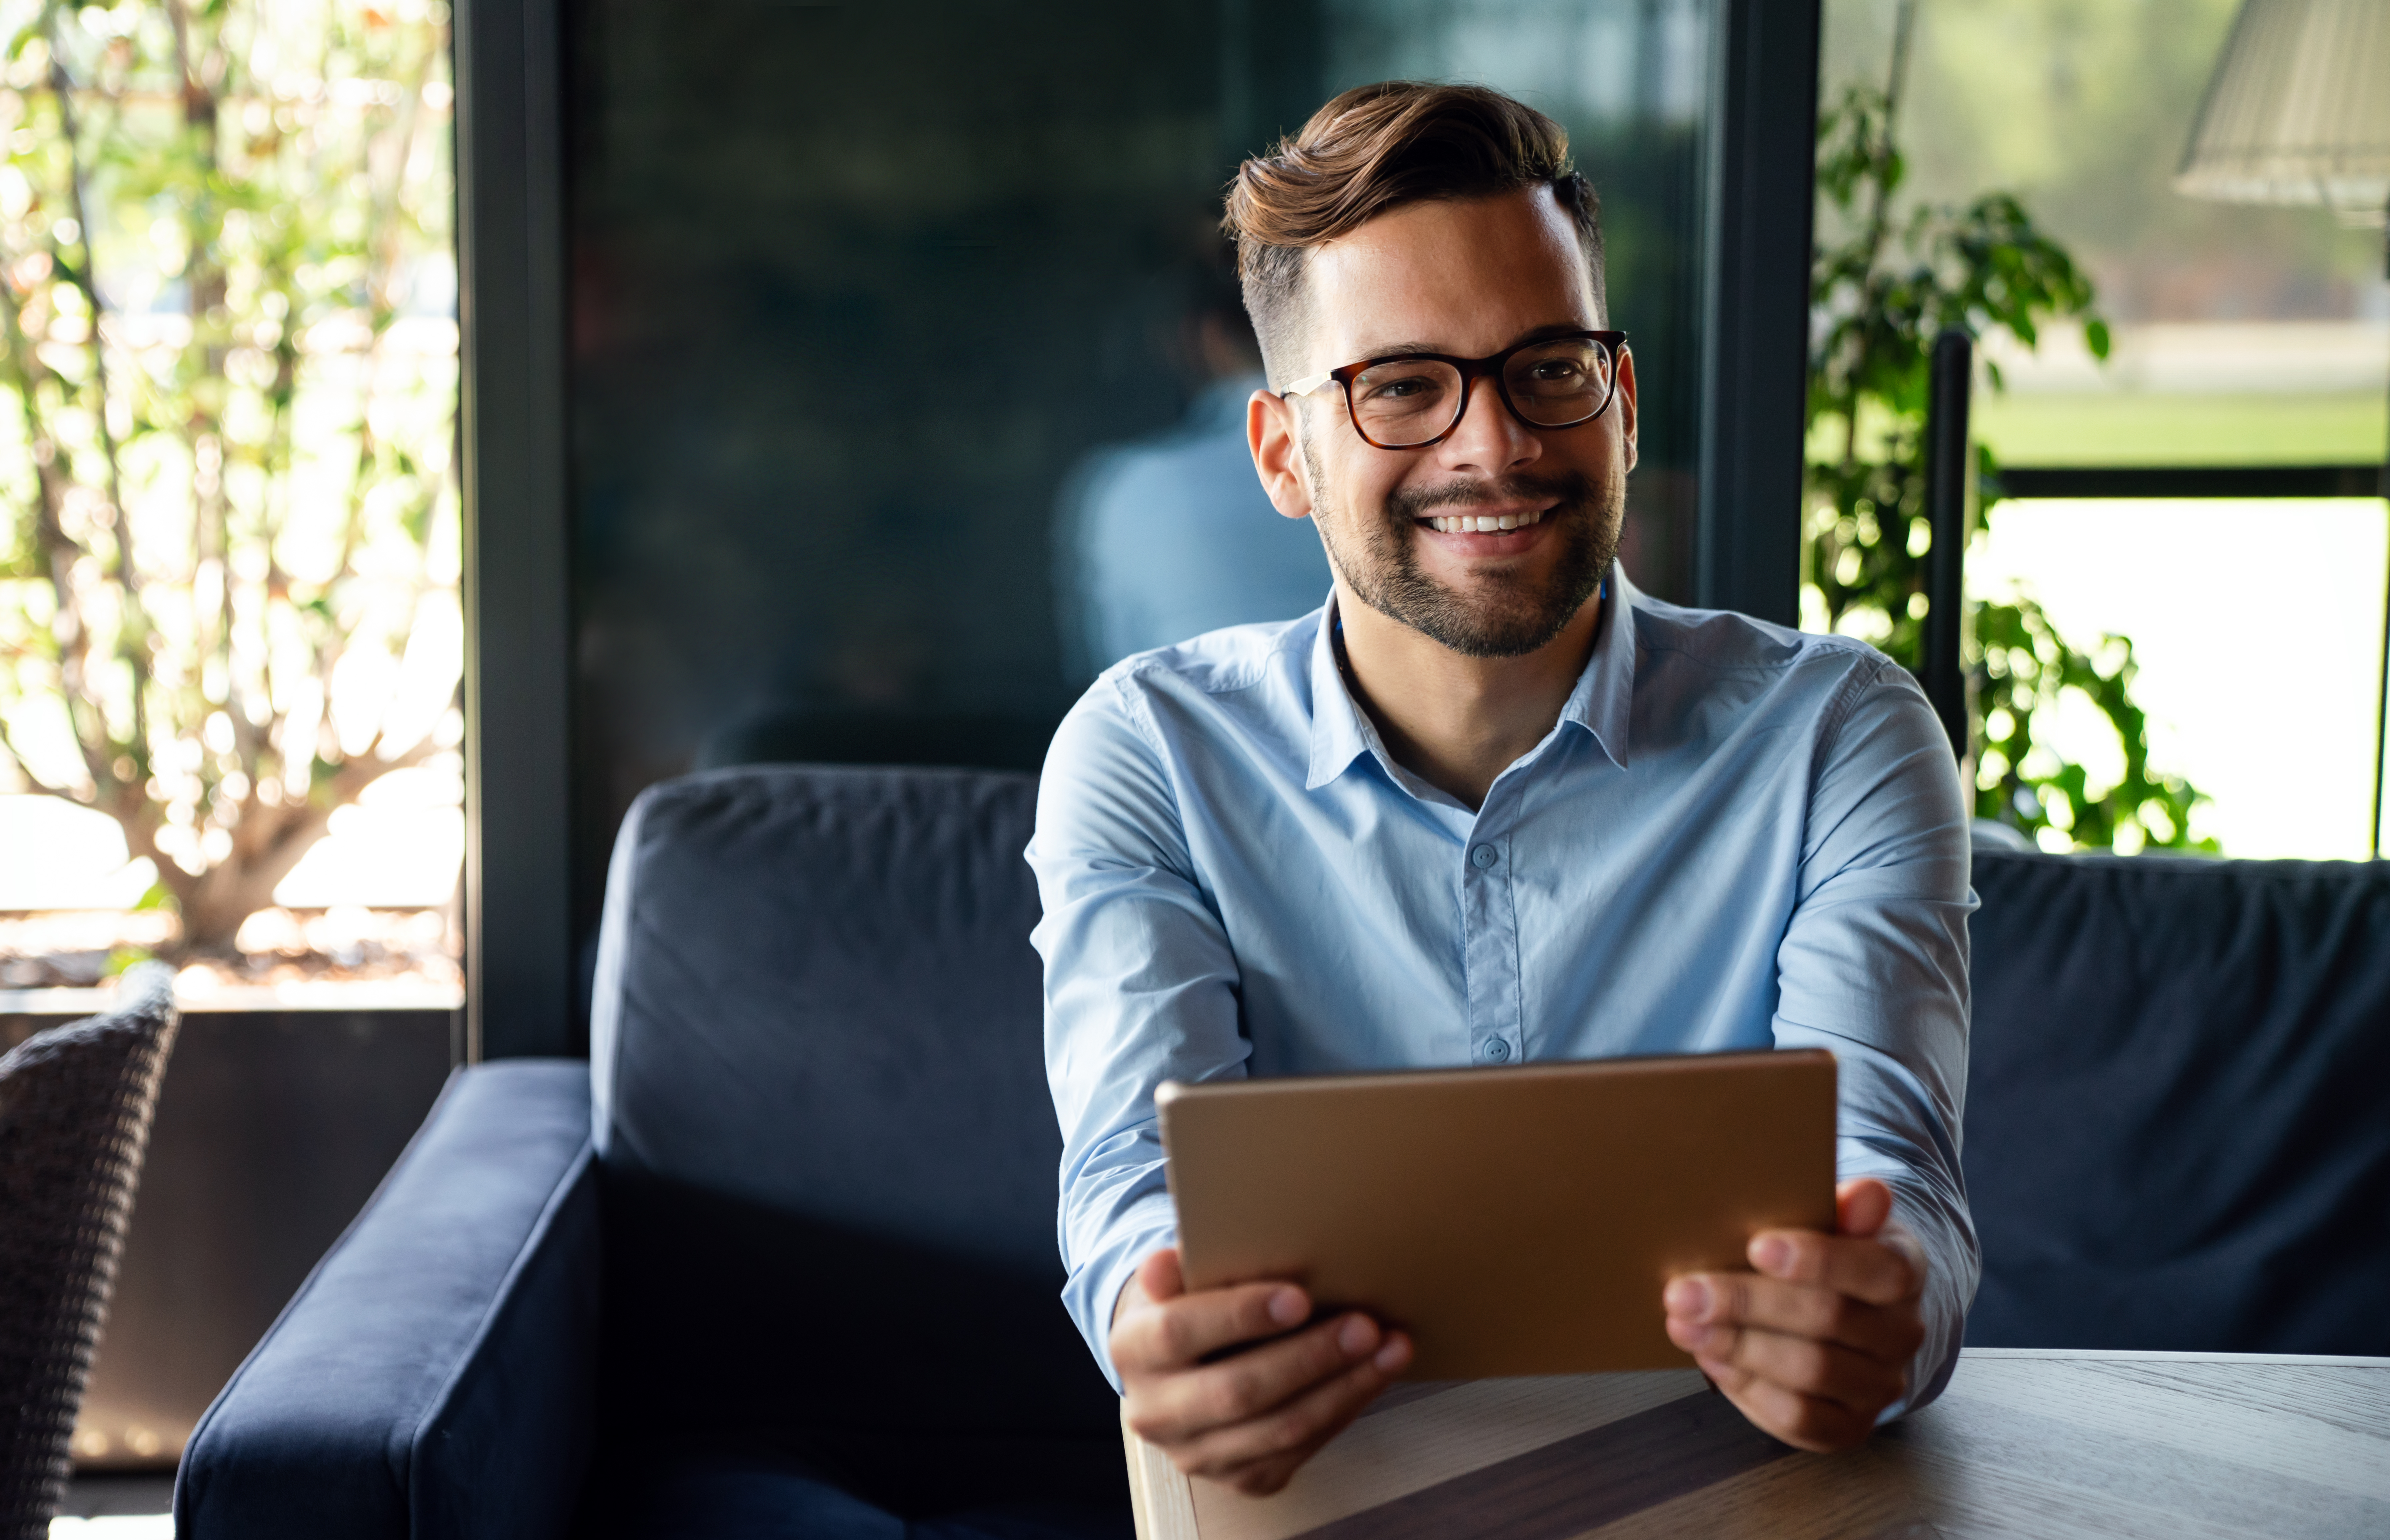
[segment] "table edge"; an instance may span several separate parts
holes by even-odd
[[[2277,1365],[2318,1367],[2390,1367],[2390,1357],[2371,1356],[2216,1353],[2134,1350],[2000,1348],[1970,1346],[1962,1348],[1960,1360],[2011,1359],[2201,1363],[2227,1365]]]

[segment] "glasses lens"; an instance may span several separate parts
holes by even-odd
[[[1567,427],[1586,420],[1599,413],[1608,402],[1614,385],[1614,362],[1608,349],[1596,340],[1564,339],[1523,350],[1510,360],[1504,371],[1505,385],[1520,414],[1530,422],[1546,427]]]
[[[1423,443],[1443,434],[1457,417],[1462,397],[1462,380],[1457,368],[1432,360],[1394,360],[1373,366],[1353,379],[1350,387],[1351,409],[1356,425],[1369,441],[1390,448]]]

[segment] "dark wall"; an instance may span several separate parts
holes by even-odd
[[[1050,530],[1065,474],[1090,447],[1153,431],[1176,419],[1198,384],[1182,342],[1191,287],[1216,248],[1217,192],[1236,163],[1344,85],[1399,73],[1464,76],[1520,86],[1570,125],[1609,211],[1613,322],[1633,334],[1646,387],[1645,466],[1633,481],[1629,560],[1640,582],[1681,594],[1692,454],[1700,194],[1699,115],[1650,98],[1664,32],[1706,7],[1646,0],[1426,4],[932,0],[905,6],[578,0],[565,7],[573,652],[575,929],[594,927],[612,832],[639,788],[702,763],[776,756],[1035,766],[1052,725],[1078,692],[1057,629]],[[1607,99],[1568,84],[1606,46],[1638,52]]]

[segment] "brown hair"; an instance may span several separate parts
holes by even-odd
[[[1243,161],[1227,193],[1223,228],[1236,243],[1242,294],[1274,385],[1283,386],[1303,320],[1303,282],[1307,252],[1394,209],[1421,201],[1485,198],[1546,186],[1573,218],[1587,264],[1598,317],[1606,312],[1602,243],[1595,189],[1572,165],[1565,129],[1545,115],[1503,94],[1480,86],[1390,82],[1351,89],[1329,102],[1292,138],[1282,138],[1271,153]]]

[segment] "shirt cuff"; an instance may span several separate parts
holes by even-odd
[[[1118,1298],[1145,1259],[1155,1251],[1176,1244],[1175,1209],[1166,1191],[1147,1195],[1117,1216],[1086,1261],[1073,1269],[1063,1289],[1063,1301],[1099,1365],[1116,1392],[1122,1390],[1121,1379],[1110,1356],[1109,1335]]]
[[[1941,1393],[1954,1372],[1964,1334],[1966,1309],[1972,1299],[1975,1279],[1970,1250],[1962,1249],[1954,1237],[1939,1237],[1942,1227],[1919,1213],[1911,1200],[1895,1187],[1895,1218],[1887,1223],[1886,1232],[1904,1234],[1916,1243],[1927,1261],[1927,1277],[1919,1307],[1925,1336],[1909,1367],[1907,1392],[1880,1414],[1875,1423],[1879,1428],[1929,1404]]]

